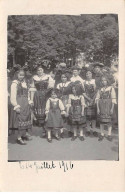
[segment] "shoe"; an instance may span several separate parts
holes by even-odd
[[[98,141],[102,141],[104,138],[104,136],[100,136],[98,140]]]
[[[52,139],[51,138],[47,138],[47,141],[50,143],[52,143]]]
[[[55,138],[58,140],[59,142],[61,139],[59,136]]]
[[[107,140],[109,141],[112,141],[113,137],[112,139],[112,136],[107,136]]]
[[[85,140],[83,136],[81,136],[78,138],[82,141],[84,141]]]
[[[17,143],[21,145],[27,145],[27,143],[26,143],[21,139],[19,139],[21,140],[17,139]]]
[[[77,139],[77,136],[73,136],[71,140],[71,141],[75,141],[73,140]]]
[[[22,136],[22,139],[27,141],[31,141],[32,140],[31,136]]]
[[[65,137],[63,132],[60,136],[62,138],[64,138]]]
[[[96,137],[98,137],[98,133],[95,131],[94,130],[93,135]]]
[[[69,131],[68,134],[69,137],[72,137],[73,136],[73,132]]]
[[[86,131],[86,134],[85,132],[86,137],[90,136],[91,132],[90,134],[90,131]]]

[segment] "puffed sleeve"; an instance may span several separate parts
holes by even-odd
[[[10,99],[11,104],[14,106],[14,110],[17,110],[15,109],[20,108],[20,105],[17,104],[17,99],[16,101],[17,95],[17,88],[18,84],[17,81],[13,81],[15,82],[12,82],[11,86]]]
[[[83,96],[80,97],[81,101],[81,105],[85,107],[86,107],[85,100]]]
[[[45,113],[46,115],[49,111],[50,107],[50,99],[48,99],[46,103]]]
[[[71,103],[72,95],[71,93],[69,96],[67,107],[71,107]]]
[[[36,88],[34,82],[34,78],[32,78],[32,82],[31,82],[29,91],[35,92],[36,90]]]
[[[56,88],[59,89],[60,89],[59,85],[58,83]]]
[[[98,90],[96,95],[95,102],[96,104],[97,102],[100,98],[100,90]]]
[[[48,88],[54,88],[55,82],[55,81],[50,75],[49,77],[49,81]]]
[[[116,95],[115,90],[112,86],[111,93],[112,103],[117,104],[116,99]]]
[[[59,100],[59,107],[61,111],[64,111],[65,109],[63,104],[61,100]]]

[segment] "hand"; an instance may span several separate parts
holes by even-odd
[[[111,116],[113,113],[113,109],[111,109],[110,112]]]
[[[48,116],[46,116],[45,121],[48,121]]]
[[[30,104],[31,108],[33,107],[33,103]]]
[[[20,112],[20,108],[17,108],[16,111],[19,115]]]
[[[81,116],[84,116],[84,113],[81,113]]]
[[[65,117],[68,117],[70,115],[67,113],[66,112]]]

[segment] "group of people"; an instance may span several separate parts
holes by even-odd
[[[43,130],[44,136],[46,136],[48,142],[51,143],[54,135],[57,140],[65,137],[65,132],[68,131],[72,137],[71,140],[73,141],[77,139],[77,136],[83,142],[85,138],[84,134],[87,136],[93,136],[98,137],[98,141],[102,141],[105,137],[104,133],[104,126],[106,125],[108,129],[108,133],[106,137],[109,141],[112,141],[112,125],[114,113],[117,115],[115,112],[115,105],[117,105],[116,89],[115,88],[116,84],[116,80],[110,72],[106,70],[104,65],[97,62],[92,65],[80,70],[78,66],[74,66],[67,72],[66,64],[62,63],[59,70],[57,69],[49,74],[45,74],[43,66],[38,66],[34,75],[32,75],[31,79],[28,79],[25,72],[22,68],[16,71],[13,78],[10,89],[9,94],[10,108],[8,113],[9,121],[9,129],[14,130],[18,130],[17,137],[17,143],[23,145],[24,145],[33,138],[30,133],[32,126],[36,125]],[[100,129],[100,134],[96,130],[96,123],[99,123]]]

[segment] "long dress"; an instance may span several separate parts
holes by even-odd
[[[93,100],[91,104],[87,99],[86,97],[85,99],[86,104],[85,113],[87,120],[95,120],[96,118],[96,106],[95,102],[96,94],[96,88],[95,79],[93,79],[89,81],[86,80],[84,83],[85,91],[85,95],[86,95]]]
[[[112,122],[112,113],[111,115],[110,111],[112,107],[112,103],[116,104],[116,94],[114,88],[112,86],[108,86],[110,87],[104,88],[104,87],[99,90],[97,94],[96,101],[98,101],[99,111],[100,109],[100,114],[98,115],[98,119],[101,124],[111,124]]]
[[[55,99],[49,98],[46,104],[46,113],[48,113],[48,119],[46,123],[46,127],[49,128],[58,129],[63,127],[63,119],[61,113],[62,112],[64,112],[64,106],[61,100],[57,98]]]
[[[46,118],[45,112],[45,108],[47,99],[47,95],[49,90],[49,88],[54,87],[54,81],[50,76],[45,74],[46,75],[42,75],[44,76],[38,77],[36,74],[33,78],[33,81],[32,88],[34,87],[35,90],[33,98],[34,107],[33,108],[34,115],[37,121],[37,125],[39,126],[43,126],[45,122],[45,116]]]
[[[78,96],[73,96],[75,95],[71,94],[69,96],[68,107],[69,105],[69,124],[72,126],[76,125],[84,127],[86,127],[86,119],[85,114],[83,117],[82,114],[82,106],[86,107],[85,106],[85,104],[84,97],[82,95]]]
[[[31,110],[30,105],[32,102],[29,97],[28,88],[27,83],[25,81],[21,83],[17,80],[12,81],[11,90],[10,96],[11,106],[12,104],[10,114],[9,128],[14,130],[16,129],[20,130],[24,130],[31,129],[32,125],[31,120]],[[20,108],[20,112],[19,115],[16,111],[17,108]]]

